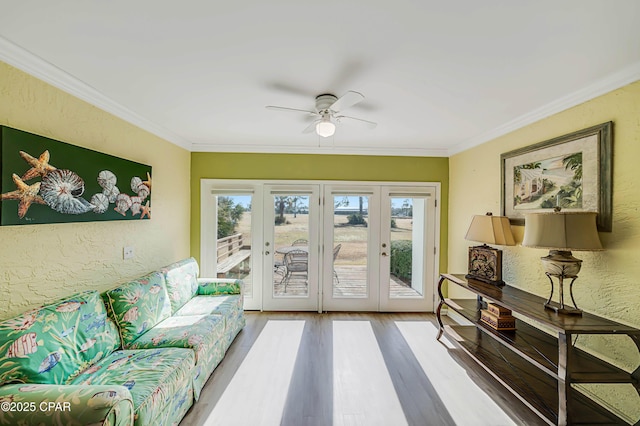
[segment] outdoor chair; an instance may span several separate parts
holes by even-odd
[[[339,244],[333,248],[333,274],[338,284],[340,283],[337,272],[336,273],[335,266],[335,262],[339,252],[341,248],[341,244]]]
[[[274,263],[273,265],[275,274],[285,275],[285,267],[284,260],[276,259],[274,257]]]
[[[285,274],[281,282],[284,283],[284,292],[286,293],[288,285],[293,274],[304,274],[306,283],[308,270],[308,252],[301,250],[293,250],[285,254],[284,258]]]
[[[292,246],[308,246],[308,240],[306,239],[296,239],[292,244]]]

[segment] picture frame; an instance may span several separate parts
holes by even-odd
[[[151,185],[152,167],[150,166],[5,126],[0,126],[0,226],[28,225],[58,223],[139,220],[149,220],[151,216]]]
[[[524,214],[545,211],[558,207],[566,211],[597,211],[597,227],[599,232],[612,232],[612,162],[613,122],[610,121],[562,136],[501,154],[501,207],[502,215],[509,217],[511,225],[524,225]]]

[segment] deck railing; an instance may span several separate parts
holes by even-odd
[[[247,260],[249,259],[251,251],[249,246],[245,246],[243,236],[240,232],[217,240],[217,277],[221,278],[228,277],[228,274],[239,269],[242,273],[247,267]]]
[[[242,233],[237,233],[217,240],[217,259],[218,263],[227,258],[240,251],[244,246],[243,237]]]

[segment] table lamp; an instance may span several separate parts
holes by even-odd
[[[490,211],[484,215],[475,215],[464,239],[484,243],[480,246],[469,247],[469,261],[467,279],[478,280],[490,284],[498,286],[504,285],[502,278],[502,250],[491,247],[487,243],[491,244],[513,246],[515,242],[511,229],[508,217],[502,216],[493,216]]]
[[[563,212],[557,207],[554,212],[525,214],[525,229],[522,245],[528,247],[549,249],[549,255],[541,258],[544,271],[551,283],[551,294],[543,306],[558,313],[566,314],[581,315],[582,311],[575,302],[572,289],[581,267],[582,260],[572,257],[572,250],[590,251],[603,250],[598,235],[596,224],[596,212]],[[573,307],[564,304],[564,278],[570,278],[569,293]],[[557,278],[559,285],[559,303],[551,301],[554,294],[554,283],[552,277]]]

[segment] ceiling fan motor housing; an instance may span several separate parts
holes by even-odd
[[[321,94],[316,97],[316,110],[320,113],[329,109],[329,107],[335,103],[338,98],[334,95],[330,94]]]

